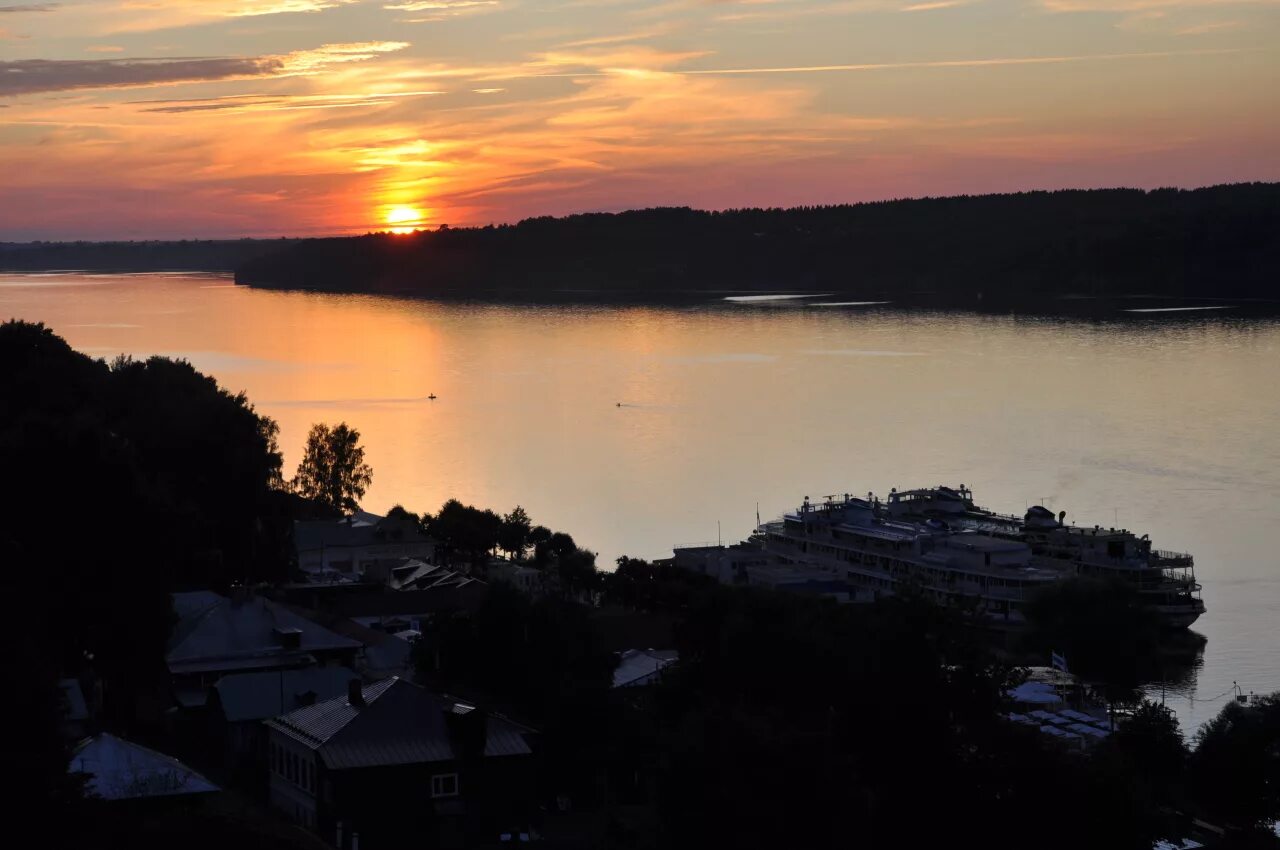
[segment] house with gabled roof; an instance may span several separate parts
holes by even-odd
[[[267,729],[262,722],[302,707],[335,698],[346,693],[349,680],[359,677],[353,670],[343,667],[309,667],[300,669],[286,669],[224,675],[212,688],[209,694],[207,720],[210,737],[219,743],[222,765],[238,769],[242,778],[256,787],[264,787],[267,757]]]
[[[496,839],[500,832],[527,831],[536,798],[532,730],[511,720],[432,692],[395,677],[366,686],[353,679],[345,696],[307,706],[268,721],[271,805],[341,848],[368,850],[405,846],[405,840],[419,846],[465,846]]]
[[[362,645],[359,641],[337,634],[290,610],[285,606],[240,588],[232,598],[205,591],[173,594],[174,608],[179,618],[170,637],[166,658],[178,702],[187,708],[205,705],[208,691],[223,675],[270,670],[297,669],[315,666],[353,666]]]

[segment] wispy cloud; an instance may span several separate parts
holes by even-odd
[[[346,108],[385,105],[402,98],[416,98],[441,95],[445,92],[435,90],[383,92],[375,91],[361,93],[336,93],[309,95],[289,94],[249,94],[191,99],[131,101],[127,104],[143,106],[142,112],[177,114],[193,112],[226,111],[244,112],[279,109],[304,109]]]
[[[1040,0],[1040,5],[1048,11],[1061,13],[1084,12],[1136,12],[1153,9],[1228,6],[1275,6],[1280,4],[1277,0]]]
[[[404,23],[425,23],[441,21],[446,19],[491,13],[499,10],[504,5],[498,0],[406,0],[406,2],[384,5],[385,9],[405,12],[426,13],[403,19]]]
[[[1239,20],[1225,20],[1205,23],[1189,26],[1176,30],[1175,34],[1182,36],[1191,36],[1239,30],[1244,27],[1244,22]]]
[[[1213,50],[1167,51],[1034,57],[981,58],[957,60],[941,60],[887,63],[841,64],[805,66],[757,67],[684,70],[680,73],[699,75],[729,75],[846,72],[936,68],[961,68],[1060,64],[1141,59],[1155,59],[1182,56],[1224,54],[1246,52],[1246,49],[1227,48]]]
[[[11,96],[53,91],[99,88],[120,88],[202,80],[217,80],[271,75],[280,71],[279,59],[267,57],[247,58],[118,59],[114,60],[13,60],[0,62],[0,96]]]
[[[934,0],[931,2],[926,2],[916,3],[902,7],[900,11],[907,12],[917,12],[938,10],[970,5],[974,0]]]
[[[0,6],[0,14],[11,13],[26,13],[49,12],[56,10],[61,4],[55,3],[49,3],[47,4],[36,4],[10,5]]]
[[[482,6],[494,6],[499,5],[498,0],[412,0],[405,2],[385,5],[384,9],[403,11],[421,11],[468,8]]]
[[[279,14],[316,12],[359,1],[357,0],[260,0],[242,0],[233,7],[221,13],[228,17],[252,17]]]
[[[302,15],[311,16],[324,11],[361,2],[361,0],[125,0],[125,2],[98,5],[92,15],[97,33],[139,33],[218,23],[222,21],[281,15]],[[87,5],[79,5],[77,9],[85,9]]]
[[[269,57],[280,61],[281,72],[295,74],[312,73],[331,65],[369,60],[379,55],[400,51],[410,46],[408,42],[396,41],[375,41],[339,44],[326,44],[318,48],[297,51],[277,57]]]
[[[403,42],[366,42],[350,44],[333,44],[276,56],[232,57],[134,58],[83,60],[49,60],[39,59],[0,61],[0,97],[44,92],[108,88],[130,88],[190,82],[313,74],[330,65],[367,60],[380,54],[401,50],[409,45]]]

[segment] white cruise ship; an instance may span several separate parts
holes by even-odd
[[[831,496],[820,502],[805,501],[796,512],[759,526],[750,540],[735,547],[677,547],[673,563],[730,582],[822,593],[844,601],[870,601],[911,584],[943,604],[967,607],[996,627],[1017,628],[1025,623],[1023,606],[1043,585],[1077,575],[1117,578],[1132,582],[1171,627],[1187,627],[1204,611],[1190,556],[1153,550],[1148,540],[1124,531],[1067,526],[1042,507],[1031,508],[1023,519],[1000,515],[975,507],[968,489],[938,488],[890,493],[885,503],[875,497]],[[795,581],[785,580],[794,571]]]

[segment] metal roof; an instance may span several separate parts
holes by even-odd
[[[300,616],[282,605],[258,596],[235,601],[205,591],[195,594],[174,594],[174,610],[187,612],[174,629],[166,659],[172,671],[262,666],[279,666],[270,660],[280,656],[293,656],[325,650],[354,650],[362,646],[359,642],[336,634]],[[280,644],[278,633],[297,629],[298,646],[287,649]]]
[[[651,650],[629,649],[619,653],[619,663],[613,674],[613,687],[617,688],[650,684],[655,681],[657,673],[677,660],[677,655],[673,652],[659,652]]]
[[[453,708],[453,703],[402,679],[393,677],[362,688],[364,706],[352,706],[345,696],[299,709],[267,722],[268,726],[315,750],[329,769],[341,769],[450,761],[456,757],[444,714]],[[532,753],[520,727],[498,716],[488,716],[486,720],[485,756],[526,755]]]
[[[344,667],[315,667],[304,669],[236,674],[222,677],[215,686],[225,719],[229,722],[260,720],[280,715],[303,706],[309,693],[311,702],[326,701],[345,694],[349,681],[359,677],[356,673]]]
[[[219,787],[177,760],[158,752],[109,734],[103,733],[82,743],[74,752],[69,767],[70,771],[91,774],[85,786],[90,793],[107,800],[119,800],[180,795],[220,791]]]

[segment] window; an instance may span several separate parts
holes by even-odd
[[[432,797],[434,798],[458,796],[458,778],[457,774],[444,774],[432,776]]]

